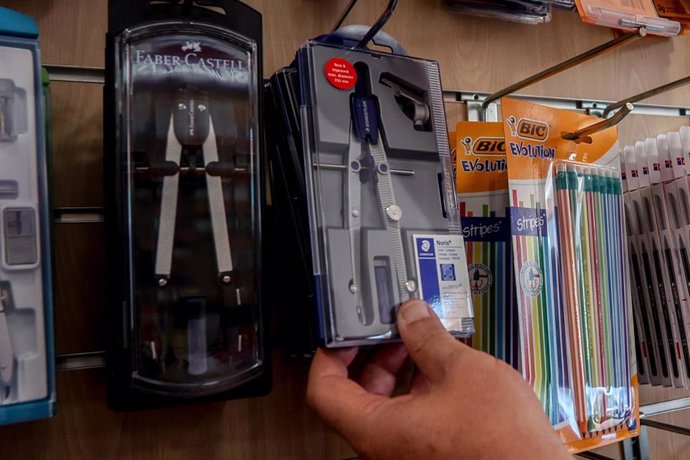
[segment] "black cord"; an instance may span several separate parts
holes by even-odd
[[[334,31],[340,28],[344,21],[358,1],[359,0],[350,0],[349,4],[344,11],[336,24],[332,30],[333,31]]]
[[[397,5],[398,0],[390,0],[388,5],[386,9],[378,20],[370,29],[360,42],[358,45],[358,48],[365,48],[374,36],[380,31],[390,18],[394,11]]]

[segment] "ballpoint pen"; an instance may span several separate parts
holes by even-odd
[[[660,304],[664,306],[661,310],[664,324],[667,336],[667,346],[671,367],[672,377],[676,378],[679,377],[679,372],[677,360],[675,358],[675,345],[673,335],[673,330],[670,317],[667,306],[668,302],[666,291],[665,282],[663,277],[660,252],[654,241],[651,241],[652,249],[651,253],[656,281],[656,289],[659,294]]]
[[[649,293],[649,297],[651,310],[655,318],[652,322],[655,329],[657,344],[659,351],[659,356],[663,378],[669,378],[669,372],[667,358],[669,350],[664,343],[664,339],[665,335],[662,330],[660,322],[659,308],[654,293],[655,289],[652,274],[651,263],[645,243],[641,241],[641,256],[645,277],[647,284],[646,288]],[[672,338],[670,344],[672,350]],[[665,300],[665,293],[662,298]]]
[[[669,244],[665,237],[663,239],[663,245],[664,257],[666,264],[666,269],[669,273],[670,285],[672,296],[674,312],[677,320],[680,343],[683,351],[682,355],[686,373],[686,375],[690,375],[690,356],[688,353],[688,342],[680,299],[678,288],[675,276],[675,271],[672,257],[673,257]]]
[[[641,302],[645,300],[640,270],[638,262],[638,257],[634,249],[631,244],[629,250],[630,264],[632,269],[633,283],[637,299]],[[646,340],[652,340],[653,338],[650,326],[653,322],[649,317],[646,306],[641,305],[639,310],[642,318],[641,325],[643,329],[644,336]],[[652,342],[648,344],[647,349],[648,353],[647,354],[649,362],[650,371],[653,376],[658,375],[658,368]]]

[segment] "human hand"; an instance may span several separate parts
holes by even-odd
[[[398,316],[398,326],[404,344],[382,347],[364,366],[357,382],[348,377],[348,367],[358,353],[356,348],[318,350],[311,366],[307,395],[308,402],[324,420],[342,435],[362,457],[369,459],[500,459],[560,459],[571,458],[547,419],[534,392],[513,368],[489,355],[466,346],[448,334],[431,308],[422,300],[410,300],[401,306]],[[397,373],[409,354],[418,369],[412,380],[409,394],[392,397]]]

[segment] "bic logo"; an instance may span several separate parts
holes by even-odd
[[[473,150],[476,155],[505,155],[505,141],[501,138],[493,138],[483,137],[476,140],[473,146]]]
[[[505,142],[503,138],[487,137],[483,137],[477,138],[472,144],[472,138],[466,137],[461,141],[466,155],[492,155],[501,156],[505,155]]]
[[[511,116],[508,120],[513,135],[525,139],[542,141],[548,139],[549,129],[549,125],[544,122],[530,119],[522,118],[516,123],[515,118]]]

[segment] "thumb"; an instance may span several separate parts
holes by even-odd
[[[467,346],[454,339],[446,330],[432,309],[424,301],[417,299],[410,299],[400,307],[397,317],[398,328],[412,359],[421,370],[429,379],[433,383],[439,382],[445,378],[447,371],[454,362],[458,361],[463,354],[470,350]]]

